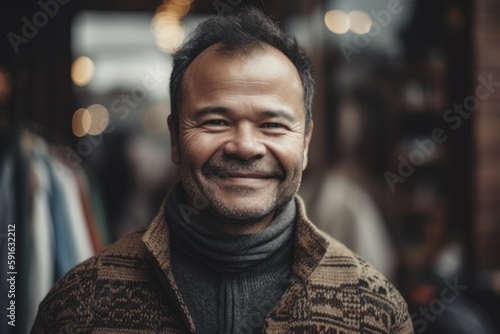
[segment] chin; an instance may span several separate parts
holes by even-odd
[[[271,205],[270,201],[265,205],[261,203],[256,203],[253,205],[249,204],[249,199],[245,199],[243,203],[240,201],[225,201],[223,200],[217,201],[210,206],[210,210],[214,216],[225,221],[237,221],[246,222],[258,221],[263,219],[275,211],[275,205]]]

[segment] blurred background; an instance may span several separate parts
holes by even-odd
[[[310,218],[320,228],[333,235],[378,268],[401,290],[409,305],[416,333],[500,333],[500,3],[496,0],[307,0],[281,1],[220,0],[208,1],[172,0],[110,0],[23,0],[1,4],[0,75],[0,227],[2,308],[7,307],[7,234],[14,224],[16,235],[16,328],[1,322],[0,333],[28,333],[39,303],[53,284],[70,268],[122,236],[150,223],[168,190],[177,180],[177,170],[170,160],[170,145],[166,119],[170,112],[168,88],[172,54],[203,18],[249,4],[259,7],[298,40],[312,58],[316,88],[313,115],[315,126],[310,151],[310,160],[300,192],[306,202]]]

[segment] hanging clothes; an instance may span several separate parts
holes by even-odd
[[[8,230],[8,225],[16,225],[16,269],[19,273],[16,282],[16,327],[9,326],[4,321],[0,326],[0,333],[29,333],[40,303],[56,281],[77,264],[89,258],[109,243],[109,234],[98,184],[90,179],[82,166],[74,168],[67,166],[58,151],[58,145],[50,145],[41,137],[26,129],[12,129],[0,133],[1,142],[0,170],[0,238],[4,238],[3,232]],[[0,285],[1,293],[6,296],[9,291],[4,271]],[[7,308],[9,301],[3,298],[0,306]],[[5,269],[7,257],[1,257],[0,263]],[[6,250],[7,242],[0,242],[1,250]]]
[[[68,225],[71,237],[76,248],[76,262],[79,263],[91,257],[94,253],[91,240],[85,219],[85,215],[80,198],[77,180],[72,169],[66,166],[59,161],[60,164],[55,175],[56,184],[60,187],[62,195],[63,195],[61,201],[67,209],[68,217]]]
[[[27,315],[29,319],[34,319],[36,316],[38,305],[43,299],[54,283],[54,268],[55,250],[54,225],[51,214],[49,200],[51,193],[49,171],[40,154],[43,154],[45,144],[35,137],[35,146],[30,161],[35,184],[35,188],[33,200],[33,206],[29,238],[33,245],[30,256],[30,264],[27,275],[29,279],[28,288],[28,292],[32,302],[29,306]]]

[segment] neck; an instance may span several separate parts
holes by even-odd
[[[257,233],[267,228],[273,220],[275,216],[274,212],[258,219],[244,220],[228,219],[224,217],[220,217],[213,214],[208,210],[201,210],[199,214],[194,216],[195,219],[209,229],[215,232],[232,235],[241,235]]]
[[[273,255],[284,247],[292,247],[294,242],[294,231],[296,211],[295,200],[292,200],[276,213],[267,217],[271,221],[260,220],[249,226],[247,222],[232,222],[231,228],[226,227],[228,223],[216,222],[216,217],[207,217],[201,222],[199,216],[186,211],[186,197],[181,187],[175,187],[167,197],[167,215],[170,228],[172,247],[193,258],[200,260],[213,269],[220,272],[242,272],[252,267],[273,265],[273,261],[269,262]],[[251,234],[252,229],[260,231]]]

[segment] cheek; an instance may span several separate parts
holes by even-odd
[[[304,140],[302,136],[299,138],[288,138],[285,140],[280,140],[274,141],[268,145],[269,149],[273,154],[279,162],[288,173],[297,171],[302,172],[303,155],[304,145]]]
[[[182,138],[180,142],[181,158],[183,161],[187,162],[192,165],[201,165],[205,163],[214,153],[218,149],[217,142],[214,138],[208,138],[202,134],[192,131],[182,133]]]

